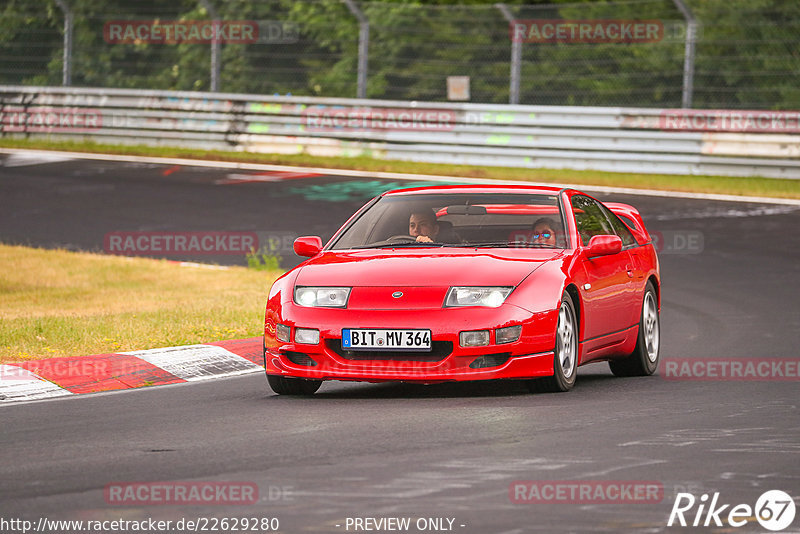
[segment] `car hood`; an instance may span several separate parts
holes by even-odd
[[[332,251],[324,252],[301,265],[295,283],[304,286],[354,286],[409,287],[476,286],[515,286],[545,262],[561,255],[562,250],[522,249],[488,249],[484,251],[472,249],[426,249],[421,250],[395,249]]]

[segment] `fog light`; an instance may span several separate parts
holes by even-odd
[[[315,345],[319,343],[319,330],[315,329],[301,328],[295,328],[295,342],[302,344],[308,344]]]
[[[489,330],[481,330],[479,331],[464,331],[459,333],[459,341],[461,346],[464,347],[485,346],[489,344]]]
[[[495,330],[496,344],[502,344],[515,342],[519,340],[521,334],[522,328],[521,324],[515,326],[500,328]]]
[[[290,326],[281,324],[276,324],[276,337],[278,341],[285,342],[290,342]]]

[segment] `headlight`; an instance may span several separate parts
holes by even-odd
[[[278,341],[285,342],[290,342],[290,326],[281,324],[276,324],[276,337]]]
[[[301,287],[299,286],[295,288],[294,297],[294,302],[300,306],[311,307],[324,307],[345,308],[347,304],[348,299],[351,288],[345,287]]]
[[[463,331],[459,333],[459,342],[460,346],[465,347],[484,346],[489,345],[489,330],[480,330],[478,331]]]
[[[445,307],[471,306],[498,307],[502,304],[513,289],[513,287],[451,287],[447,294],[445,301]]]
[[[502,344],[515,342],[519,340],[521,334],[522,328],[521,324],[520,325],[512,326],[503,328],[499,328],[495,330],[495,341],[497,345]]]
[[[300,328],[295,328],[295,342],[301,344],[309,344],[314,345],[319,344],[320,334],[318,329]]]

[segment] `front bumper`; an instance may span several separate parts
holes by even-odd
[[[525,379],[552,375],[554,338],[557,316],[556,310],[534,314],[516,306],[505,304],[498,308],[456,308],[413,310],[352,310],[305,308],[285,302],[279,310],[268,310],[265,328],[265,368],[267,374],[321,380],[346,380],[376,382],[395,381],[426,383],[496,379]],[[365,352],[349,351],[341,349],[341,331],[345,328],[368,328],[431,329],[433,348],[432,352]],[[320,343],[316,345],[279,342],[274,335],[277,323],[291,326],[293,336],[295,327],[320,329]],[[464,348],[459,346],[459,331],[483,329],[491,330],[490,346]],[[523,326],[519,342],[495,345],[494,329],[518,324]]]

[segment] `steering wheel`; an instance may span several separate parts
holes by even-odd
[[[388,242],[416,242],[416,237],[410,235],[404,234],[400,234],[389,237],[385,240]]]

